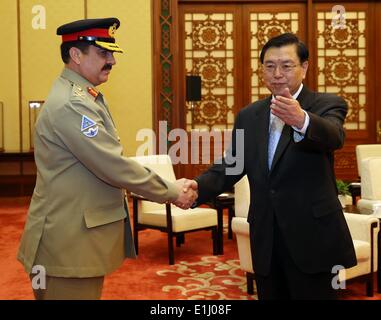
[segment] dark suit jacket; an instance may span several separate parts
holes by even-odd
[[[331,272],[333,265],[341,265],[346,268],[356,265],[356,258],[352,240],[337,195],[334,171],[334,151],[342,147],[345,139],[343,124],[347,111],[347,106],[344,100],[332,94],[311,92],[304,86],[297,99],[304,110],[309,114],[310,120],[304,139],[299,142],[294,142],[294,131],[291,126],[285,125],[282,132],[274,157],[271,170],[268,169],[267,154],[271,97],[253,103],[241,110],[237,116],[233,132],[232,144],[221,164],[215,164],[196,179],[199,186],[199,198],[196,205],[201,204],[233,186],[243,175],[247,174],[250,186],[251,202],[248,215],[254,271],[265,276],[269,273],[273,240],[273,224],[276,219],[294,262],[305,273]],[[239,157],[244,163],[244,170],[240,175],[226,175],[226,168],[234,166],[228,158],[230,155]],[[238,145],[235,134],[237,129],[244,129],[244,146]]]

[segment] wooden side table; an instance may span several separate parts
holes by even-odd
[[[356,205],[357,199],[357,197],[361,197],[361,183],[359,182],[353,182],[351,183],[350,183],[348,188],[350,193],[351,193],[352,199],[352,205]]]
[[[231,222],[235,214],[234,209],[234,192],[226,192],[221,194],[214,199],[212,203],[212,207],[213,207],[217,210],[218,224],[218,254],[223,254],[223,210],[228,208],[228,239],[232,239],[232,235]]]
[[[19,196],[32,195],[35,184],[37,171],[34,159],[34,152],[15,152],[11,153],[1,152],[0,155],[0,196]]]

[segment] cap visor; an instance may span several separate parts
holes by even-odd
[[[116,52],[123,53],[123,51],[116,43],[106,42],[99,41],[95,41],[95,44],[100,47],[110,51]]]

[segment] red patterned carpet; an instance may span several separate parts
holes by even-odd
[[[108,300],[112,299],[145,300],[157,299],[162,300],[188,299],[193,300],[212,299],[233,300],[251,300],[256,299],[256,295],[251,296],[246,294],[246,278],[240,269],[235,239],[229,241],[225,232],[224,237],[224,255],[218,256],[212,256],[212,244],[210,232],[203,231],[187,234],[185,244],[180,248],[175,248],[175,265],[170,266],[167,261],[167,241],[166,234],[152,230],[146,230],[139,233],[139,257],[135,260],[126,260],[122,267],[112,274],[106,277],[102,299]],[[25,221],[29,198],[0,198],[0,299],[5,300],[33,299],[29,280],[21,265],[16,259],[18,244]],[[381,300],[381,294],[377,294],[371,298],[365,296],[365,286],[361,283],[353,283],[340,297],[351,300],[364,299]]]

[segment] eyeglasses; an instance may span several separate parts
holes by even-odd
[[[291,72],[292,70],[300,64],[283,64],[279,65],[273,64],[268,63],[270,64],[264,64],[263,67],[265,72],[268,73],[274,73],[277,68],[279,67],[280,73],[282,73],[282,74]]]

